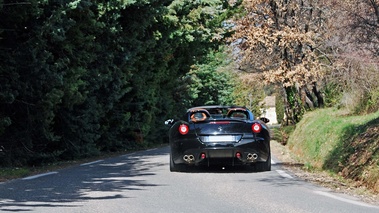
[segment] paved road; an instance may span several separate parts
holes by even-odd
[[[73,167],[36,176],[0,183],[0,212],[47,212],[52,213],[69,212],[98,213],[109,212],[146,213],[155,212],[169,213],[226,212],[257,212],[262,213],[291,212],[295,213],[310,212],[345,212],[366,212],[379,212],[379,207],[370,205],[341,194],[336,194],[324,188],[307,183],[298,179],[281,168],[280,163],[273,158],[274,163],[271,172],[251,173],[244,170],[214,168],[209,170],[199,170],[187,173],[169,173],[169,158],[168,148],[166,148],[144,151]]]

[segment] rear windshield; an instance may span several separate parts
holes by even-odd
[[[245,111],[232,111],[228,114],[228,118],[237,119],[248,119],[248,113]]]
[[[192,112],[190,115],[190,120],[193,122],[197,122],[204,121],[210,118],[209,112],[208,114],[206,111],[195,111],[197,112]]]

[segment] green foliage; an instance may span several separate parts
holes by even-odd
[[[323,88],[323,93],[325,97],[325,106],[328,107],[335,107],[339,105],[342,97],[343,92],[340,86],[335,83],[329,82],[331,83],[327,83]]]
[[[356,105],[355,106],[353,112],[355,114],[363,114],[375,112],[379,110],[379,87],[375,89],[370,91],[363,91],[363,94]]]
[[[202,1],[176,1],[156,0],[134,1],[42,1],[31,0],[24,4],[0,4],[0,165],[36,165],[63,159],[74,159],[97,155],[101,152],[108,152],[145,147],[151,143],[167,143],[163,121],[169,117],[175,117],[186,105],[180,100],[187,96],[186,91],[181,89],[183,76],[187,74],[193,64],[201,62],[208,52],[219,45],[223,36],[222,22],[227,13],[225,2],[216,0]],[[225,103],[223,94],[218,98]],[[206,68],[209,72],[214,68]]]
[[[295,126],[293,125],[289,126],[281,126],[277,128],[273,128],[272,131],[271,139],[276,141],[282,144],[282,145],[286,145],[288,142],[289,137],[295,129]]]
[[[295,86],[291,86],[289,87],[285,87],[286,97],[286,102],[287,102],[285,111],[287,118],[292,120],[289,123],[287,120],[287,124],[291,123],[294,124],[298,123],[302,118],[305,112],[304,106],[303,105],[300,99],[299,94]]]
[[[4,180],[15,178],[24,177],[28,175],[30,175],[31,171],[27,168],[21,168],[18,167],[14,168],[1,168],[0,171],[0,180]]]
[[[259,116],[261,113],[261,109],[262,107],[260,103],[262,102],[265,96],[263,84],[257,79],[253,82],[249,81],[247,82],[243,81],[244,75],[240,75],[239,78],[238,84],[236,86],[234,91],[233,92],[234,102],[236,105],[245,106],[251,110],[254,114],[255,116]]]
[[[188,101],[187,105],[190,106],[213,105],[230,105],[234,104],[234,100],[233,93],[235,89],[237,81],[236,80],[236,76],[227,70],[222,69],[230,65],[231,61],[227,60],[228,56],[225,52],[221,50],[222,51],[211,52],[206,59],[203,64],[198,64],[193,66],[187,77],[190,81],[187,87],[188,92],[189,96],[186,101]]]

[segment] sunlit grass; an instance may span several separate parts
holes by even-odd
[[[295,130],[291,135],[288,142],[288,146],[296,155],[300,156],[304,163],[310,164],[316,168],[322,168],[330,156],[329,155],[334,151],[335,154],[341,154],[346,150],[335,150],[343,148],[343,145],[346,140],[359,134],[364,130],[358,127],[363,126],[369,122],[379,117],[379,112],[362,116],[351,116],[344,111],[331,108],[321,109],[306,113],[306,114],[299,124],[298,123]]]
[[[306,170],[325,170],[330,173],[353,181],[357,184],[368,188],[374,192],[379,192],[379,159],[379,111],[371,114],[358,116],[356,115],[350,115],[344,111],[331,108],[326,109],[321,109],[307,113],[290,136],[287,144],[299,161],[304,164]]]

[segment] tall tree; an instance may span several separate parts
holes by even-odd
[[[291,122],[295,123],[300,120],[306,106],[312,107],[322,105],[323,99],[317,88],[316,82],[322,75],[322,65],[321,60],[324,56],[319,48],[323,40],[324,32],[324,24],[323,9],[321,5],[318,1],[306,0],[251,0],[244,1],[245,13],[241,19],[235,21],[235,33],[231,41],[239,47],[242,58],[240,59],[241,69],[247,72],[254,72],[261,73],[264,80],[268,83],[277,84],[281,84],[286,94],[286,113]]]
[[[379,0],[360,0],[352,1],[354,0],[343,1],[345,11],[344,11],[349,18],[346,20],[350,20],[350,22],[344,22],[351,30],[347,32],[347,35],[353,38],[353,41],[356,42],[359,48],[364,51],[370,51],[375,57],[379,56]]]
[[[325,41],[326,51],[334,61],[333,66],[331,66],[326,76],[325,81],[327,82],[325,92],[327,98],[328,104],[336,104],[348,107],[352,113],[366,113],[378,110],[378,100],[379,92],[378,83],[379,75],[377,70],[378,66],[378,54],[379,46],[378,40],[379,36],[378,19],[379,15],[378,10],[379,2],[376,0],[363,0],[349,1],[324,1],[325,6],[328,10],[329,15],[328,17],[329,21],[327,25],[329,31],[329,35]]]

